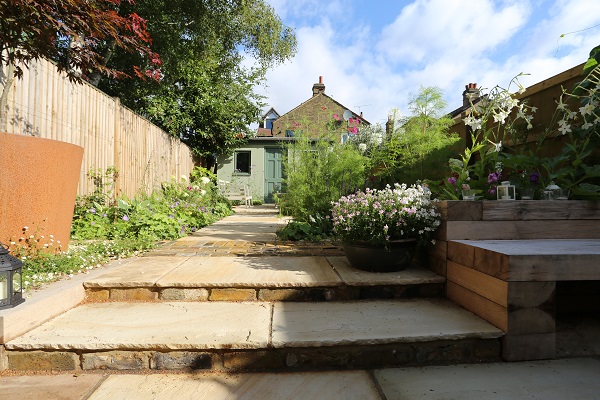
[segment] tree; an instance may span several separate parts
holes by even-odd
[[[135,11],[148,21],[148,30],[153,38],[153,49],[160,54],[163,65],[160,85],[153,82],[124,82],[108,78],[99,80],[98,87],[111,95],[120,97],[122,103],[140,113],[171,134],[180,138],[190,145],[197,154],[208,156],[219,153],[224,154],[239,146],[245,136],[249,134],[248,125],[259,118],[262,107],[261,98],[254,93],[255,86],[262,83],[267,69],[290,58],[296,50],[296,39],[291,29],[284,26],[271,7],[261,0],[137,0]],[[139,55],[116,49],[108,61],[108,66],[119,69],[136,62]],[[127,14],[133,6],[128,5],[119,11]],[[256,61],[252,65],[248,59]]]
[[[146,78],[160,79],[160,57],[150,49],[151,39],[146,28],[146,21],[133,11],[122,14],[117,13],[122,4],[120,0],[63,0],[59,1],[39,0],[0,0],[0,81],[3,89],[0,101],[0,116],[3,116],[7,93],[15,78],[21,77],[23,73],[21,64],[27,65],[30,61],[45,58],[54,61],[60,71],[65,71],[71,80],[79,82],[85,79],[92,73],[98,73],[114,79],[135,76]],[[110,42],[112,47],[128,53],[135,53],[143,63],[114,66],[106,65],[106,44]],[[127,0],[124,4],[133,5],[133,0]]]
[[[388,141],[384,142],[375,153],[373,157],[374,166],[377,170],[377,176],[384,183],[392,183],[396,182],[411,183],[428,178],[435,179],[445,174],[447,170],[447,161],[454,152],[452,146],[457,143],[459,139],[457,135],[449,134],[448,130],[453,120],[444,114],[446,103],[441,89],[436,87],[425,87],[421,86],[417,95],[411,94],[408,107],[412,115],[404,119]]]

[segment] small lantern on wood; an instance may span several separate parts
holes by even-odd
[[[555,200],[561,197],[562,195],[562,191],[560,187],[553,182],[549,182],[551,183],[544,189],[544,199],[547,200]]]
[[[504,181],[500,184],[502,185],[497,186],[497,199],[500,200],[515,200],[516,198],[516,193],[515,186],[511,185],[509,181]]]
[[[24,301],[22,290],[22,269],[23,265],[22,261],[15,257],[10,255],[8,250],[8,246],[0,243],[0,309],[12,308]]]

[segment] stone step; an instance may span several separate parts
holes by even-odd
[[[84,284],[89,301],[124,301],[129,300],[152,301],[297,301],[337,301],[382,298],[433,297],[444,297],[445,278],[419,266],[413,266],[403,271],[391,273],[375,273],[362,271],[352,268],[344,257],[240,257],[154,256],[137,258],[101,276],[88,280]]]
[[[228,371],[345,369],[475,362],[499,360],[501,331],[446,299],[404,299],[314,303],[304,302],[178,302],[136,303],[126,302],[90,303],[79,306],[6,343],[3,356],[6,367],[11,370],[71,371],[104,369],[125,370],[159,370],[198,369],[214,371]]]

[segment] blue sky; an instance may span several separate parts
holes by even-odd
[[[404,1],[379,0],[267,0],[286,25],[294,28],[298,42],[298,52],[294,58],[267,73],[266,86],[257,90],[267,97],[266,102],[282,114],[311,97],[311,86],[323,75],[327,94],[354,111],[364,113],[364,117],[372,123],[384,123],[392,109],[398,109],[402,116],[408,113],[406,105],[411,93],[417,93],[420,86],[438,86],[444,91],[449,111],[462,105],[462,92],[466,83],[475,82],[480,87],[506,86],[513,77],[522,72],[530,74],[520,80],[527,87],[584,62],[591,49],[600,42],[600,0],[426,0]]]

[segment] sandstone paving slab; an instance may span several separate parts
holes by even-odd
[[[378,392],[366,371],[349,371],[344,372],[293,373],[265,374],[242,374],[238,375],[222,374],[150,375],[112,375],[101,385],[89,399],[94,400],[106,399],[117,400],[144,400],[148,399],[161,400],[203,400],[223,400],[227,399],[246,400],[263,400],[267,399],[288,400],[306,399],[317,400],[343,399],[348,400],[380,400]]]
[[[426,399],[433,400],[459,399],[464,400],[515,399],[550,400],[579,399],[600,399],[600,359],[581,358],[531,362],[483,364],[376,370],[374,374],[388,400],[406,400]]]
[[[192,257],[165,275],[156,282],[156,286],[167,287],[298,287],[331,286],[341,285],[341,281],[328,262],[325,257]]]
[[[194,234],[194,236],[203,239],[210,238],[214,240],[232,240],[261,241],[273,241],[277,239],[276,232],[279,226],[277,225],[253,224],[247,224],[243,225],[239,224],[233,225],[234,224],[226,226],[221,225],[208,227],[201,230]]]
[[[156,281],[167,273],[186,261],[190,257],[186,256],[148,256],[136,259],[119,268],[93,279],[88,280],[83,284],[87,287],[130,287],[135,286],[139,287],[154,286]]]
[[[386,273],[362,271],[352,267],[345,257],[328,257],[328,260],[340,276],[345,284],[352,286],[399,285],[397,284],[411,285],[422,284],[441,283],[445,283],[445,278],[426,269],[416,266],[411,266],[405,270]]]
[[[502,336],[503,332],[471,313],[445,299],[408,299],[402,300],[313,303],[274,303],[272,335],[272,343],[274,347],[303,347],[345,345],[349,344],[362,345],[407,342],[421,342],[439,340],[452,340],[470,338],[497,338]]]
[[[70,349],[93,350],[116,350],[120,349],[137,350],[154,349],[158,350],[169,349],[209,349],[232,348],[246,349],[266,347],[269,339],[271,305],[267,303],[186,302],[139,303],[91,303],[73,309],[6,344],[7,350],[51,350]]]
[[[0,399],[7,400],[48,399],[75,400],[82,400],[87,399],[101,381],[105,379],[102,375],[82,374],[77,376],[61,374],[59,375],[10,376],[4,376],[0,377]]]
[[[47,284],[38,289],[33,289],[24,294],[25,302],[16,307],[0,310],[0,343],[4,343],[71,309],[81,303],[86,297],[84,282],[116,269],[122,268],[129,263],[131,259],[112,260],[108,265],[93,269],[83,274],[76,274],[72,277]]]

